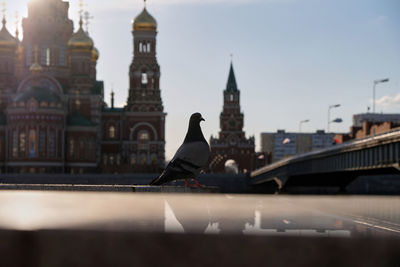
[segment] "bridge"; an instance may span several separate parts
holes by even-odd
[[[400,174],[400,129],[397,129],[387,133],[347,142],[333,146],[329,148],[314,151],[284,159],[254,171],[250,175],[250,183],[254,186],[271,186],[284,191],[291,188],[302,187],[339,187],[341,191],[345,191],[346,186],[360,176],[365,175],[394,174]]]

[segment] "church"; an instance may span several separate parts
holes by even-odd
[[[129,94],[126,105],[122,108],[114,107],[113,100],[110,107],[105,104],[103,82],[96,79],[96,69],[99,53],[87,29],[83,28],[82,13],[76,32],[72,20],[68,18],[69,3],[61,0],[31,0],[28,4],[28,16],[22,20],[23,39],[19,41],[18,30],[14,37],[7,29],[7,23],[4,13],[0,35],[0,173],[153,173],[160,172],[165,164],[165,114],[160,91],[160,69],[156,56],[157,21],[148,13],[146,7],[132,22],[133,45],[133,59],[129,69]]]

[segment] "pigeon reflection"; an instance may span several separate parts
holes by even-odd
[[[182,203],[181,199],[177,198],[169,198],[164,202],[165,210],[165,232],[172,233],[194,233],[217,234],[231,233],[240,234],[246,229],[246,225],[250,225],[254,224],[254,216],[255,210],[247,210],[240,209],[239,213],[235,208],[240,204],[241,200],[233,197],[228,197],[221,203],[216,202],[211,196],[210,198],[204,197],[200,201],[196,201],[195,205],[189,205],[192,203]]]

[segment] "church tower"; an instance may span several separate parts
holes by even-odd
[[[157,62],[156,53],[157,22],[148,12],[145,6],[143,10],[134,20],[133,25],[133,60],[131,64],[129,73],[130,79],[130,85],[127,109],[130,111],[141,112],[162,112],[163,108],[160,91],[160,67]]]
[[[218,138],[211,137],[210,141],[211,153],[210,172],[224,172],[224,165],[227,160],[234,160],[240,172],[250,171],[254,169],[255,151],[255,146],[254,137],[246,138],[245,132],[243,131],[244,123],[244,116],[241,111],[240,102],[240,92],[238,88],[232,62],[231,64],[226,88],[223,92],[223,109],[220,115],[220,130]]]

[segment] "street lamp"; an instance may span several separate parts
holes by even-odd
[[[329,122],[332,123],[342,123],[343,122],[342,118],[337,118],[331,121]]]
[[[341,104],[337,104],[333,105],[330,105],[328,109],[328,122],[327,129],[327,133],[329,133],[330,127],[330,122],[331,124],[330,117],[330,112],[332,108],[337,108],[341,106]]]
[[[385,79],[376,80],[372,83],[374,83],[373,88],[373,113],[375,113],[375,93],[376,85],[380,83],[382,83],[389,82],[389,78],[387,78]]]
[[[310,121],[311,120],[306,119],[308,120],[303,120],[299,122],[299,132],[301,132],[301,125],[304,123],[306,123]]]

